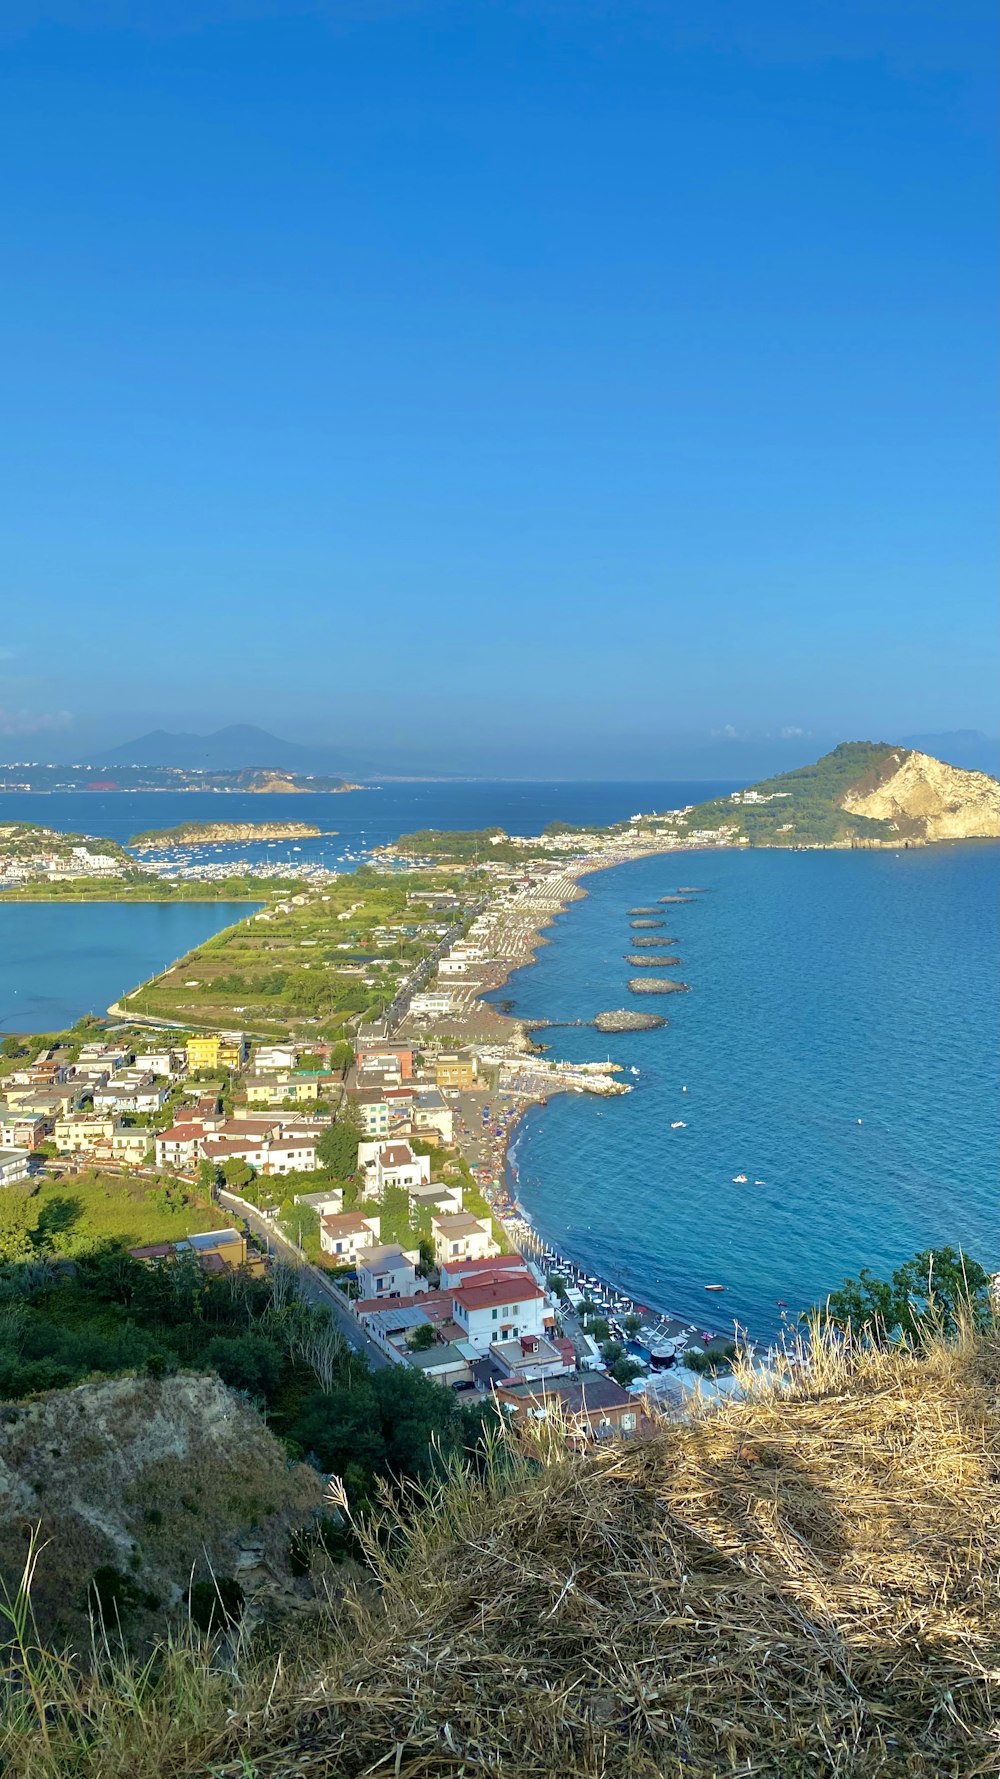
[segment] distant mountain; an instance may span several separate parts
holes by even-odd
[[[104,753],[103,763],[217,771],[236,771],[266,769],[303,773],[311,772],[336,773],[339,765],[331,750],[309,748],[278,738],[253,725],[230,725],[208,735],[157,730]]]
[[[919,734],[903,737],[902,746],[926,754],[957,768],[988,773],[993,776],[1000,776],[1000,738],[991,738],[976,730],[960,730],[947,732]]]

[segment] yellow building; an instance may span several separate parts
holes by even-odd
[[[87,1152],[98,1146],[111,1143],[115,1128],[115,1119],[113,1115],[103,1117],[98,1114],[81,1114],[56,1119],[54,1129],[54,1141],[57,1149],[62,1153]]]
[[[476,1083],[476,1060],[472,1058],[463,1058],[456,1055],[442,1055],[437,1060],[435,1066],[435,1083],[438,1088],[473,1088]]]
[[[245,1041],[239,1038],[224,1037],[220,1034],[207,1034],[190,1038],[186,1045],[187,1064],[189,1072],[213,1071],[219,1068],[238,1069],[246,1061],[247,1047]]]
[[[298,1104],[316,1103],[320,1096],[321,1088],[334,1080],[331,1075],[314,1074],[309,1076],[262,1075],[246,1081],[246,1097],[249,1105],[279,1106],[288,1101]]]

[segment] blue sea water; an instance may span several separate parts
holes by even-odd
[[[995,1267],[998,1247],[998,902],[1000,847],[968,843],[902,852],[706,852],[639,862],[587,877],[587,896],[558,918],[536,964],[518,972],[494,999],[511,1001],[518,1016],[570,1021],[623,1005],[665,1014],[667,1028],[606,1039],[587,1029],[545,1033],[554,1054],[576,1059],[606,1055],[640,1071],[631,1094],[607,1101],[565,1095],[527,1113],[510,1152],[519,1196],[541,1231],[563,1252],[620,1283],[640,1301],[722,1331],[735,1319],[760,1338],[777,1332],[784,1302],[796,1313],[865,1265],[884,1273],[919,1248],[950,1241]],[[694,901],[661,909],[691,993],[658,998],[628,995],[629,910],[688,884],[706,888]],[[726,1295],[705,1295],[706,1284],[724,1284]]]
[[[0,1032],[48,1032],[64,1029],[88,1012],[103,1015],[114,1000],[221,929],[249,915],[253,904],[116,904],[110,903],[4,904],[0,896]]]

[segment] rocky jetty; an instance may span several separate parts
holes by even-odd
[[[687,903],[694,899],[692,896],[684,894],[669,894],[658,898],[659,905],[670,904]]]
[[[624,961],[633,967],[652,968],[659,968],[681,965],[682,959],[677,955],[668,955],[646,956],[639,954],[626,954]]]
[[[626,986],[631,994],[664,994],[690,992],[689,985],[672,978],[658,977],[630,978]]]
[[[632,1011],[623,1009],[597,1013],[592,1024],[599,1031],[605,1033],[617,1033],[661,1028],[669,1023],[665,1017]]]
[[[674,936],[642,937],[638,936],[630,940],[634,948],[653,948],[657,949],[668,948],[680,942],[679,938]]]
[[[655,915],[658,911],[655,906],[640,906],[631,908],[628,912],[630,916],[640,916]]]
[[[703,886],[678,886],[678,894],[685,896],[698,895],[698,894],[707,893]]]
[[[629,922],[632,929],[643,929],[660,928],[664,926],[665,922],[661,920],[645,919],[640,919]]]

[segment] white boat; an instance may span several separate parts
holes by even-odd
[[[671,1123],[671,1129],[681,1129],[686,1128],[686,1123],[683,1121],[675,1121]]]
[[[744,1172],[733,1177],[733,1183],[743,1184],[748,1182],[748,1177]]]

